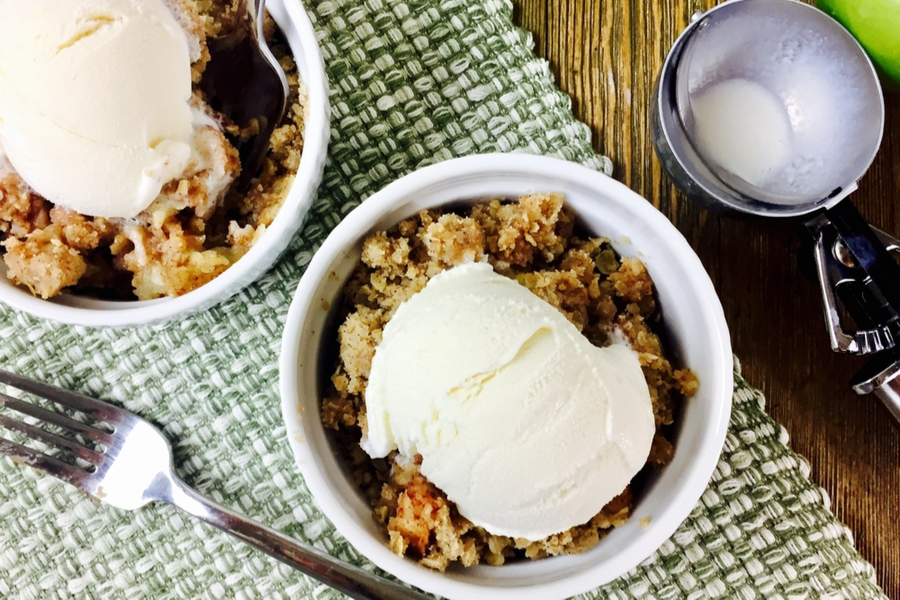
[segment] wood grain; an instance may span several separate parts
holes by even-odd
[[[650,142],[648,110],[654,81],[668,50],[693,13],[713,7],[715,0],[513,0],[516,22],[535,34],[535,53],[549,60],[560,87],[572,97],[575,116],[591,126],[595,148],[613,159],[615,166],[614,176],[660,208],[689,240],[707,269],[722,300],[731,331],[733,346],[749,382],[766,393],[769,413],[789,431],[792,447],[811,462],[813,480],[828,492],[834,512],[852,530],[860,553],[875,566],[879,582],[889,597],[900,599],[900,430],[874,398],[856,396],[846,384],[866,360],[831,353],[827,340],[816,286],[801,277],[796,264],[799,242],[792,222],[727,217],[707,214],[677,192],[662,170]],[[881,151],[853,197],[857,207],[874,225],[900,235],[900,95],[887,96],[887,125]]]

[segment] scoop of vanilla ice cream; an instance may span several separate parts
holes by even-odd
[[[488,264],[461,265],[433,277],[423,289],[401,305],[386,326],[375,352],[365,396],[368,430],[361,444],[371,457],[383,457],[396,448],[405,457],[422,456],[420,471],[456,504],[461,515],[493,534],[537,540],[587,522],[625,487],[646,462],[655,428],[650,396],[636,353],[623,342],[602,349],[592,345],[559,311],[516,282],[494,273]]]
[[[0,143],[14,168],[35,191],[52,202],[86,215],[129,218],[138,214],[158,196],[164,184],[182,175],[191,158],[192,113],[188,103],[192,94],[188,37],[163,0],[0,0]]]

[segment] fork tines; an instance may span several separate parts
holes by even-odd
[[[53,402],[65,408],[89,415],[95,419],[109,424],[114,427],[122,421],[126,413],[104,402],[47,384],[36,381],[11,373],[0,370],[0,383],[6,384],[14,388],[24,391]]]
[[[9,372],[0,371],[0,383],[49,401],[64,409],[85,415],[99,422],[90,424],[31,402],[0,393],[0,408],[5,407],[8,414],[0,414],[0,426],[46,446],[47,452],[20,444],[14,441],[0,437],[0,453],[10,456],[13,460],[45,471],[52,475],[76,485],[103,463],[105,451],[115,442],[108,428],[114,432],[116,424],[121,422],[123,413],[114,407],[87,397],[18,376]],[[30,423],[20,418],[14,418],[10,412],[31,418],[37,422]]]

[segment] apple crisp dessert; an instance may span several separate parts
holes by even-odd
[[[288,114],[270,139],[270,150],[261,172],[245,195],[230,189],[240,172],[238,153],[224,134],[239,136],[245,133],[210,108],[197,88],[210,57],[206,39],[232,29],[237,18],[234,0],[164,0],[186,33],[189,43],[194,94],[190,103],[194,117],[190,164],[182,176],[166,184],[157,198],[134,219],[90,217],[51,203],[39,195],[17,174],[0,147],[0,234],[8,279],[45,299],[67,291],[106,299],[141,300],[186,294],[212,280],[243,256],[273,222],[297,172],[303,147],[306,94],[287,44],[268,15],[265,24],[266,39],[288,76],[290,91]]]
[[[672,427],[678,406],[698,390],[698,378],[688,369],[678,369],[671,363],[655,330],[659,317],[651,278],[640,259],[619,257],[607,239],[583,237],[576,232],[575,219],[565,206],[561,194],[532,194],[509,203],[496,200],[453,211],[425,210],[389,231],[376,233],[364,241],[361,263],[345,286],[338,315],[336,364],[321,402],[321,419],[333,437],[334,445],[369,504],[393,551],[441,572],[453,563],[503,565],[507,560],[584,552],[596,545],[610,529],[622,525],[629,517],[642,481],[648,471],[665,465],[673,458]],[[488,262],[497,273],[513,279],[560,311],[594,346],[609,346],[614,331],[619,330],[637,355],[650,393],[656,430],[645,469],[625,489],[588,522],[537,541],[493,535],[460,515],[454,503],[419,471],[420,457],[409,459],[394,452],[385,459],[373,460],[359,445],[367,431],[365,393],[373,358],[384,328],[400,305],[419,291],[438,273],[467,262]]]

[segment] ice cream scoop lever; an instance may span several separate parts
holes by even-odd
[[[876,356],[851,381],[851,388],[859,394],[876,394],[900,424],[900,314],[900,267],[890,254],[900,252],[900,240],[869,226],[851,203],[845,201],[803,223],[812,242],[817,278],[821,288],[826,325],[832,348],[836,352]],[[853,321],[857,331],[850,333],[841,323],[839,305],[843,306]]]

